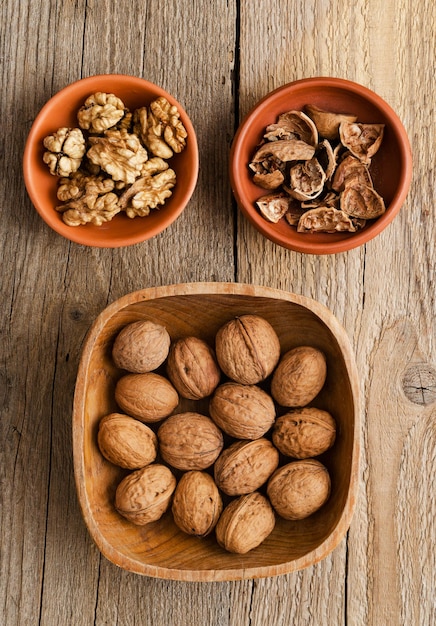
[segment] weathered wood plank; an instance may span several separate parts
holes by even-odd
[[[436,566],[433,548],[435,508],[432,482],[435,460],[434,397],[436,317],[435,272],[436,261],[434,167],[435,154],[434,81],[436,38],[436,5],[430,0],[332,0],[233,2],[205,2],[138,0],[121,4],[115,0],[3,1],[0,10],[0,68],[2,83],[1,183],[0,187],[2,280],[1,284],[0,411],[0,616],[6,624],[189,624],[231,626],[292,623],[301,626],[327,623],[378,626],[382,623],[431,625],[436,619],[433,594]],[[248,282],[281,288],[314,298],[327,305],[343,323],[355,347],[362,380],[363,416],[361,486],[356,514],[348,536],[328,559],[297,574],[264,580],[207,584],[169,582],[144,578],[119,570],[99,555],[84,526],[76,499],[71,456],[71,408],[75,377],[83,338],[96,315],[112,300],[139,288],[178,282],[215,280]],[[269,90],[294,79],[317,75],[333,75],[355,80],[377,91],[398,113],[410,134],[415,168],[411,192],[400,215],[386,231],[364,248],[331,257],[313,257],[286,251],[265,240],[238,214],[236,222],[227,173],[229,148],[235,125],[235,102],[242,117]],[[54,92],[84,75],[115,72],[135,74],[162,85],[185,106],[197,130],[200,153],[200,174],[197,189],[184,214],[168,230],[151,241],[121,250],[87,249],[61,239],[40,220],[26,195],[20,168],[25,139],[35,114]]]

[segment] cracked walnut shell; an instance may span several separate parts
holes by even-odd
[[[112,463],[120,467],[132,470],[141,468],[153,462],[157,455],[157,438],[155,433],[147,426],[141,422],[129,416],[118,413],[111,413],[102,418],[99,423],[98,440],[98,446],[103,456]]]
[[[213,464],[223,448],[223,435],[211,418],[195,412],[186,412],[173,415],[162,423],[157,432],[160,452],[163,460],[174,468],[185,470],[204,470]]]
[[[176,479],[170,469],[163,465],[155,463],[135,471],[125,477],[117,487],[115,498],[115,508],[121,515],[136,525],[144,525],[160,519],[170,505],[172,496],[176,486]]]
[[[260,438],[253,441],[236,441],[223,451],[214,464],[214,475],[216,484],[226,495],[235,496],[247,494],[255,491],[263,485],[277,468],[279,461],[279,452],[267,438]]]
[[[300,346],[286,352],[282,357],[273,375],[271,383],[271,394],[278,404],[287,407],[302,407],[310,403],[320,392],[326,379],[327,369],[325,356],[320,350],[309,346]]]
[[[276,413],[273,399],[262,389],[255,385],[245,385],[233,382],[227,382],[217,387],[214,394],[209,403],[209,412],[212,419],[226,434],[239,439],[248,439],[253,440],[262,437],[273,425]]]
[[[174,521],[179,528],[187,534],[202,537],[206,536],[212,532],[220,516],[223,506],[222,499],[217,486],[212,478],[208,473],[196,470],[192,470],[183,474],[178,483],[173,497],[172,506],[172,512]]]
[[[164,377],[153,372],[137,374],[134,373],[125,375],[118,380],[115,389],[115,399],[120,408],[126,413],[144,422],[150,423],[159,421],[171,414],[178,404],[179,400],[178,393],[169,381]]]
[[[164,362],[168,355],[171,341],[170,335],[165,327],[150,320],[142,320],[128,324],[120,331],[115,339],[112,351],[112,356],[116,366],[133,373],[143,373],[150,372],[156,369]]]
[[[336,423],[330,412],[313,407],[307,407],[300,409],[296,409],[281,416],[275,421],[272,436],[272,441],[277,449],[286,456],[301,459],[318,456],[328,450],[334,443],[336,435]]]
[[[277,469],[268,481],[267,488],[267,494],[274,509],[283,519],[294,520],[303,519],[314,513],[326,502],[330,495],[331,483],[329,472],[325,466],[315,459],[306,459],[289,463]]]
[[[273,531],[275,524],[275,517],[273,509],[265,496],[256,491],[250,494],[244,495],[230,502],[223,511],[215,529],[218,544],[229,552],[240,554],[244,554],[260,545]]]
[[[221,374],[212,349],[206,342],[199,338],[192,336],[179,339],[172,344],[168,355],[167,370],[169,378],[181,396],[188,399],[198,400],[211,395],[219,383]]]
[[[215,349],[218,362],[223,372],[231,379],[236,382],[249,385],[258,383],[266,379],[273,371],[280,357],[280,344],[279,339],[274,329],[268,321],[261,317],[253,314],[246,314],[232,319],[218,330],[215,341]]]

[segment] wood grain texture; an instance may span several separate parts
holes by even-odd
[[[243,626],[344,624],[356,626],[432,625],[435,621],[434,582],[436,577],[434,476],[436,452],[434,395],[424,390],[434,387],[436,320],[435,271],[436,264],[434,192],[436,4],[431,0],[324,0],[238,1],[134,0],[122,4],[113,0],[3,0],[0,9],[1,134],[0,251],[2,257],[0,372],[0,620],[7,625],[129,624]],[[191,583],[146,578],[118,569],[101,556],[88,534],[79,510],[73,476],[71,422],[73,391],[83,339],[94,319],[107,304],[136,289],[189,281],[235,281],[270,286],[309,296],[328,306],[345,327],[355,349],[362,390],[362,461],[357,509],[348,536],[327,559],[300,572],[254,581]],[[386,231],[363,248],[331,257],[312,257],[286,251],[263,239],[236,211],[227,177],[228,153],[236,122],[268,91],[295,78],[327,74],[354,80],[378,92],[396,110],[409,133],[414,159],[413,185],[402,211]],[[167,231],[150,241],[120,251],[88,249],[62,240],[39,219],[26,194],[21,173],[21,158],[27,133],[38,110],[53,93],[79,77],[108,72],[132,73],[160,84],[183,104],[196,127],[201,157],[198,187],[186,211]],[[410,385],[424,402],[411,402]]]

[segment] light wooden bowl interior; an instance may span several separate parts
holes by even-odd
[[[359,452],[359,386],[353,353],[343,328],[329,310],[315,301],[279,290],[232,283],[193,283],[146,289],[128,294],[107,307],[98,317],[90,330],[84,347],[77,377],[73,416],[73,449],[76,486],[85,523],[95,543],[106,558],[126,570],[147,576],[186,581],[220,581],[272,576],[302,569],[326,557],[340,542],[349,528],[356,499]],[[332,496],[319,511],[303,521],[291,522],[278,518],[274,531],[262,545],[245,555],[230,554],[219,547],[213,534],[206,538],[189,537],[176,527],[169,511],[161,520],[143,527],[135,526],[119,515],[113,507],[115,488],[126,472],[103,459],[97,447],[98,421],[106,414],[117,409],[114,398],[115,383],[123,372],[115,367],[111,358],[111,350],[115,335],[128,323],[142,319],[153,320],[165,325],[173,339],[193,334],[214,345],[214,336],[219,327],[231,318],[246,313],[254,313],[262,316],[272,324],[278,334],[283,353],[296,345],[312,345],[322,350],[327,357],[328,373],[326,384],[313,404],[330,411],[337,421],[338,433],[334,447],[319,458],[328,467],[332,481]],[[192,403],[182,399],[175,412],[192,409]],[[206,402],[202,407],[196,405],[199,412],[208,411]]]

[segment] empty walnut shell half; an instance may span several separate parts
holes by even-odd
[[[334,443],[336,435],[336,423],[330,412],[313,407],[307,407],[300,409],[296,409],[281,416],[275,421],[272,436],[272,441],[277,449],[286,456],[301,459],[318,456],[331,448]]]
[[[115,388],[115,399],[120,408],[127,414],[144,422],[156,422],[161,420],[171,414],[178,404],[179,400],[178,393],[170,382],[165,377],[152,372],[141,374],[128,374],[119,379]]]
[[[375,219],[384,213],[386,209],[383,198],[371,187],[367,185],[358,183],[353,185],[346,186],[340,197],[340,206],[343,212],[352,217],[363,219]]]
[[[115,340],[112,352],[112,356],[115,364],[119,367],[133,373],[143,373],[150,372],[156,369],[164,362],[168,355],[171,341],[170,336],[165,327],[150,320],[141,320],[127,325],[120,331]]]
[[[341,142],[349,151],[364,163],[369,164],[371,159],[378,150],[382,142],[385,128],[383,124],[367,124],[344,122],[339,126],[339,131]]]
[[[167,370],[168,376],[180,395],[185,398],[195,400],[201,399],[211,395],[219,383],[221,375],[213,350],[206,342],[199,338],[195,337],[186,337],[178,340],[171,345],[167,365]]]
[[[181,530],[188,534],[203,537],[208,535],[214,528],[220,516],[223,506],[222,499],[217,486],[211,476],[205,472],[193,470],[183,474],[178,483],[173,497],[172,510],[174,521]]]
[[[216,484],[226,495],[237,496],[246,494],[256,491],[266,482],[279,465],[279,452],[267,438],[261,438],[253,441],[236,441],[223,451],[214,464],[214,475]]]
[[[253,492],[231,501],[223,511],[215,529],[218,544],[229,552],[240,554],[244,554],[260,545],[271,533],[275,525],[275,517],[274,512],[267,498],[258,492]]]
[[[159,520],[171,504],[171,498],[176,486],[176,479],[170,469],[160,464],[151,464],[126,476],[117,487],[115,498],[115,508],[124,517],[136,525],[143,525]]]
[[[271,141],[265,143],[257,150],[252,159],[252,163],[262,162],[265,159],[271,157],[283,162],[287,162],[297,160],[306,160],[312,158],[315,152],[315,147],[303,141],[295,139],[289,140]]]
[[[330,475],[326,467],[315,459],[306,459],[289,463],[277,469],[268,481],[267,494],[274,509],[283,519],[294,520],[304,519],[319,509],[329,498],[331,487]]]
[[[297,225],[297,232],[313,232],[311,233],[320,232],[330,233],[339,232],[355,232],[361,225],[353,220],[350,215],[341,210],[331,206],[321,206],[305,211],[301,216]]]
[[[269,141],[292,139],[298,139],[310,145],[316,146],[318,142],[318,131],[312,119],[302,111],[296,110],[292,110],[279,115],[276,123],[268,126],[264,135],[264,138]]]
[[[111,413],[100,419],[98,435],[98,446],[103,456],[112,463],[126,469],[139,469],[153,462],[157,455],[157,438],[155,433],[145,424],[132,417],[118,413]]]
[[[232,380],[244,384],[255,384],[267,378],[272,372],[280,358],[280,344],[279,339],[274,329],[268,321],[258,315],[246,314],[231,320],[219,329],[216,335],[215,347],[218,363],[224,373]]]
[[[290,185],[285,188],[291,196],[302,201],[315,198],[320,195],[323,190],[326,179],[326,175],[318,160],[315,157],[302,163],[298,163],[290,168],[289,177]]]
[[[263,216],[269,221],[273,223],[278,223],[283,216],[287,213],[290,207],[294,203],[294,199],[287,194],[282,192],[281,192],[264,195],[256,201],[256,204]]]
[[[223,434],[210,417],[194,412],[186,412],[171,416],[163,422],[158,431],[159,449],[163,460],[174,468],[185,470],[201,470],[205,469],[213,464],[223,448]]]
[[[324,110],[315,105],[309,104],[304,107],[305,111],[314,122],[318,130],[320,136],[330,140],[337,140],[339,136],[339,127],[342,122],[356,122],[357,116],[332,112]]]
[[[273,400],[266,392],[256,385],[244,385],[239,383],[229,382],[218,386],[209,404],[209,413],[214,422],[227,434],[238,439],[257,439],[263,436],[273,424],[276,414]]]
[[[274,372],[271,384],[271,393],[274,399],[281,405],[287,407],[303,407],[313,400],[321,390],[326,379],[327,369],[325,356],[320,350],[309,346],[299,346],[285,353]]]

